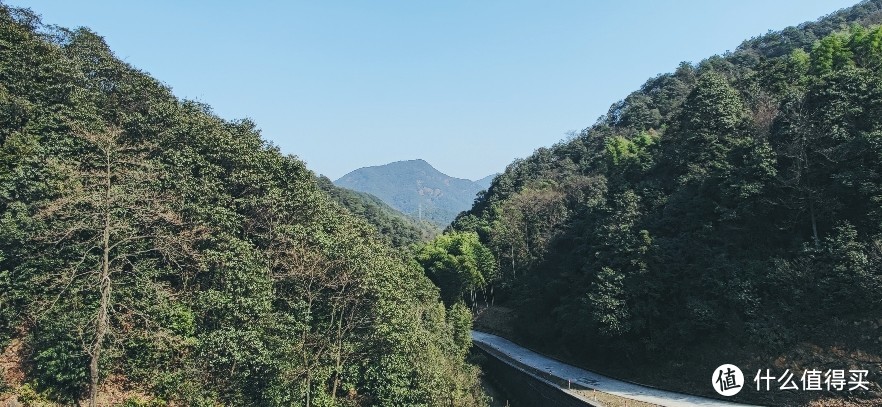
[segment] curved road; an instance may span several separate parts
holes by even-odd
[[[512,360],[522,363],[540,371],[546,372],[563,380],[569,379],[578,384],[603,392],[634,400],[665,406],[675,407],[710,406],[748,406],[740,404],[651,388],[614,379],[560,362],[542,355],[520,346],[504,338],[494,335],[472,330],[472,342],[483,348],[489,348],[508,357]],[[590,401],[576,393],[562,388],[561,390],[587,401]]]

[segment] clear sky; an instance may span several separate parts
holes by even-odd
[[[520,1],[514,0],[362,1],[125,1],[7,0],[8,5],[28,7],[43,16],[43,22],[69,27],[87,26],[104,37],[117,56],[170,86],[177,96],[206,102],[224,119],[252,118],[266,139],[306,161],[310,169],[335,179],[356,168],[421,157],[448,175],[474,180],[503,170],[514,158],[528,156],[535,148],[552,144],[593,123],[610,105],[638,88],[647,78],[673,70],[680,61],[697,61],[735,48],[742,40],[810,20],[854,4],[858,0],[622,0]]]

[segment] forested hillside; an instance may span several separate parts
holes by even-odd
[[[708,370],[725,362],[740,365],[748,377],[761,368],[822,369],[860,366],[877,372],[881,354],[882,269],[882,27],[882,1],[873,0],[810,23],[748,40],[733,52],[678,66],[674,72],[657,76],[610,108],[608,113],[578,135],[509,165],[469,212],[458,217],[451,230],[476,233],[498,262],[479,278],[466,278],[462,284],[495,290],[495,301],[515,309],[517,339],[577,362],[634,379],[692,391],[709,391]],[[842,396],[834,393],[777,393],[792,399]],[[871,390],[879,392],[879,376],[871,373]],[[754,391],[754,400],[777,405],[783,401],[762,399]]]
[[[374,226],[384,240],[395,247],[403,248],[432,238],[440,232],[440,228],[432,223],[411,218],[392,208],[377,197],[367,193],[355,191],[335,186],[332,181],[323,176],[319,176],[317,180],[319,188],[326,193],[352,213],[367,220],[370,224]]]
[[[0,6],[0,347],[0,403],[16,400],[27,405],[69,405],[79,401],[102,405],[301,405],[306,406],[411,405],[484,405],[475,368],[465,363],[470,318],[463,307],[445,308],[432,284],[417,265],[386,244],[374,227],[345,208],[318,187],[315,175],[298,160],[263,141],[252,121],[222,121],[206,105],[176,99],[163,84],[117,59],[99,36],[86,29],[71,30],[45,26],[29,11]]]

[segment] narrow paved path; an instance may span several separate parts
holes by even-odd
[[[487,347],[516,361],[564,380],[571,380],[575,383],[603,392],[634,400],[665,406],[675,407],[698,406],[746,406],[746,405],[655,389],[614,379],[560,362],[529,350],[499,336],[472,330],[472,341],[483,348]],[[562,390],[588,401],[588,399],[575,392],[566,389]]]

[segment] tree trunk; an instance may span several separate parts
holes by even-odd
[[[812,200],[810,196],[809,201],[809,205],[810,213],[812,228],[814,243],[816,249],[820,248],[819,236],[818,233],[817,224],[813,200]]]
[[[105,192],[104,223],[102,242],[103,252],[100,275],[100,301],[96,323],[95,339],[90,350],[90,398],[89,403],[90,407],[96,407],[99,373],[99,362],[103,343],[107,330],[109,302],[111,291],[110,268],[110,240],[111,216],[110,212],[111,196],[111,166],[109,149],[106,153]]]
[[[332,389],[332,400],[335,400],[340,381],[340,372],[342,368],[342,344],[343,340],[342,333],[342,321],[344,317],[345,307],[342,308],[337,323],[337,350],[335,360],[335,374]]]
[[[106,334],[110,291],[110,286],[109,269],[107,264],[109,248],[105,246],[104,263],[102,267],[101,284],[101,296],[98,317],[96,323],[96,336],[91,350],[90,371],[90,407],[96,407],[99,373],[99,361],[102,349],[102,345]]]
[[[311,407],[311,373],[307,373],[307,390],[306,407]]]
[[[513,279],[516,278],[515,269],[515,263],[514,250],[513,243],[511,243],[510,246],[511,269]]]
[[[312,368],[308,350],[306,346],[308,337],[306,331],[301,333],[301,343],[303,347],[301,353],[303,364],[306,370],[305,372],[306,376],[305,380],[306,388],[306,407],[311,407],[311,368]],[[308,303],[307,313],[311,314],[311,299]],[[307,329],[312,329],[308,327]]]

